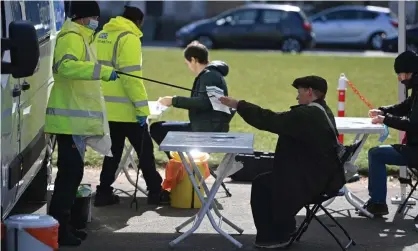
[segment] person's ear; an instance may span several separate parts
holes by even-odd
[[[308,94],[311,96],[313,96],[313,89],[312,88],[308,88]]]

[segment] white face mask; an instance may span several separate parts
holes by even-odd
[[[100,23],[96,20],[90,19],[88,24],[85,26],[88,27],[89,29],[96,30],[98,28],[99,24]]]

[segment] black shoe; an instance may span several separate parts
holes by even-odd
[[[258,248],[271,249],[281,248],[285,247],[290,243],[291,239],[292,238],[287,238],[283,240],[271,241],[264,241],[266,242],[260,241],[255,241],[254,246]]]
[[[77,246],[81,245],[82,241],[77,237],[70,231],[59,231],[58,242],[58,243],[60,247],[65,246]]]
[[[72,229],[71,232],[73,235],[83,241],[84,240],[86,239],[88,234],[86,234],[88,233],[82,230]]]
[[[157,193],[149,193],[147,203],[150,205],[166,205],[170,204],[170,195],[169,191],[163,190],[161,192]]]
[[[95,196],[94,205],[96,207],[102,207],[111,205],[118,204],[120,203],[120,199],[118,195],[116,195],[111,192],[110,193],[106,192],[106,193],[98,191]]]
[[[370,213],[377,217],[382,216],[389,214],[388,208],[387,204],[379,203],[374,203],[369,200],[363,206],[363,208],[367,210]],[[360,212],[359,211],[359,215],[362,216],[367,216]]]

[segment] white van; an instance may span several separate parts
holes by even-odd
[[[1,210],[2,220],[4,220],[22,195],[30,201],[45,201],[47,185],[50,180],[51,168],[51,162],[54,139],[44,133],[45,112],[49,94],[53,84],[52,66],[53,62],[53,52],[57,35],[65,19],[64,1],[1,1],[1,34],[2,38],[1,51],[2,64],[1,69],[1,142],[0,146],[1,152]]]

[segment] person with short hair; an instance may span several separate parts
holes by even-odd
[[[209,51],[205,46],[197,41],[193,41],[185,48],[184,53],[185,62],[188,67],[196,76],[193,85],[190,97],[174,96],[167,96],[160,99],[162,105],[175,107],[188,110],[190,122],[172,122],[162,121],[153,123],[150,127],[150,132],[152,137],[159,146],[169,131],[182,131],[205,132],[225,132],[229,131],[229,123],[231,119],[231,115],[223,112],[213,110],[212,105],[206,92],[206,87],[213,86],[220,88],[224,93],[228,97],[228,88],[225,79],[229,72],[229,67],[225,62],[219,61],[215,61],[209,62]],[[165,154],[170,158],[169,154]]]
[[[162,189],[162,177],[156,169],[155,159],[153,149],[153,143],[148,130],[147,117],[150,113],[147,93],[142,80],[133,77],[120,74],[120,78],[114,82],[102,82],[112,143],[111,149],[113,157],[105,156],[95,199],[94,206],[99,207],[111,205],[119,203],[119,197],[113,193],[112,185],[115,181],[116,173],[120,163],[126,139],[127,138],[137,153],[139,161],[139,167],[142,171],[148,190],[148,204],[165,204],[169,203],[169,197]],[[115,67],[118,71],[142,77],[142,55],[140,38],[143,34],[140,29],[144,21],[144,14],[139,8],[126,6],[123,15],[111,19],[96,36],[95,41],[98,52],[98,60],[101,64]]]
[[[386,201],[387,193],[387,174],[386,165],[392,165],[403,166],[405,165],[418,166],[418,103],[417,99],[418,87],[418,56],[415,52],[409,51],[405,51],[396,58],[394,64],[394,70],[398,77],[398,81],[405,85],[406,89],[411,91],[411,95],[401,103],[393,105],[379,107],[378,109],[373,109],[369,111],[369,115],[372,119],[372,123],[377,124],[383,124],[391,128],[405,132],[406,144],[382,145],[369,149],[368,155],[369,167],[368,187],[370,199],[363,206],[367,211],[376,216],[383,216],[389,213]]]
[[[237,109],[237,113],[249,124],[258,129],[280,135],[275,150],[273,171],[261,174],[252,181],[251,205],[254,221],[257,231],[255,246],[261,248],[274,248],[285,247],[290,241],[296,229],[295,216],[302,208],[324,193],[333,194],[337,193],[345,183],[344,171],[337,154],[337,139],[338,133],[333,115],[325,101],[327,90],[327,81],[319,76],[307,76],[295,79],[292,85],[298,90],[297,98],[299,105],[293,106],[289,111],[279,112],[274,112],[243,100],[237,100],[230,97],[221,97],[220,101],[226,106]],[[318,107],[309,104],[312,103],[316,103],[324,108],[327,115]],[[332,124],[331,128],[328,117]]]

